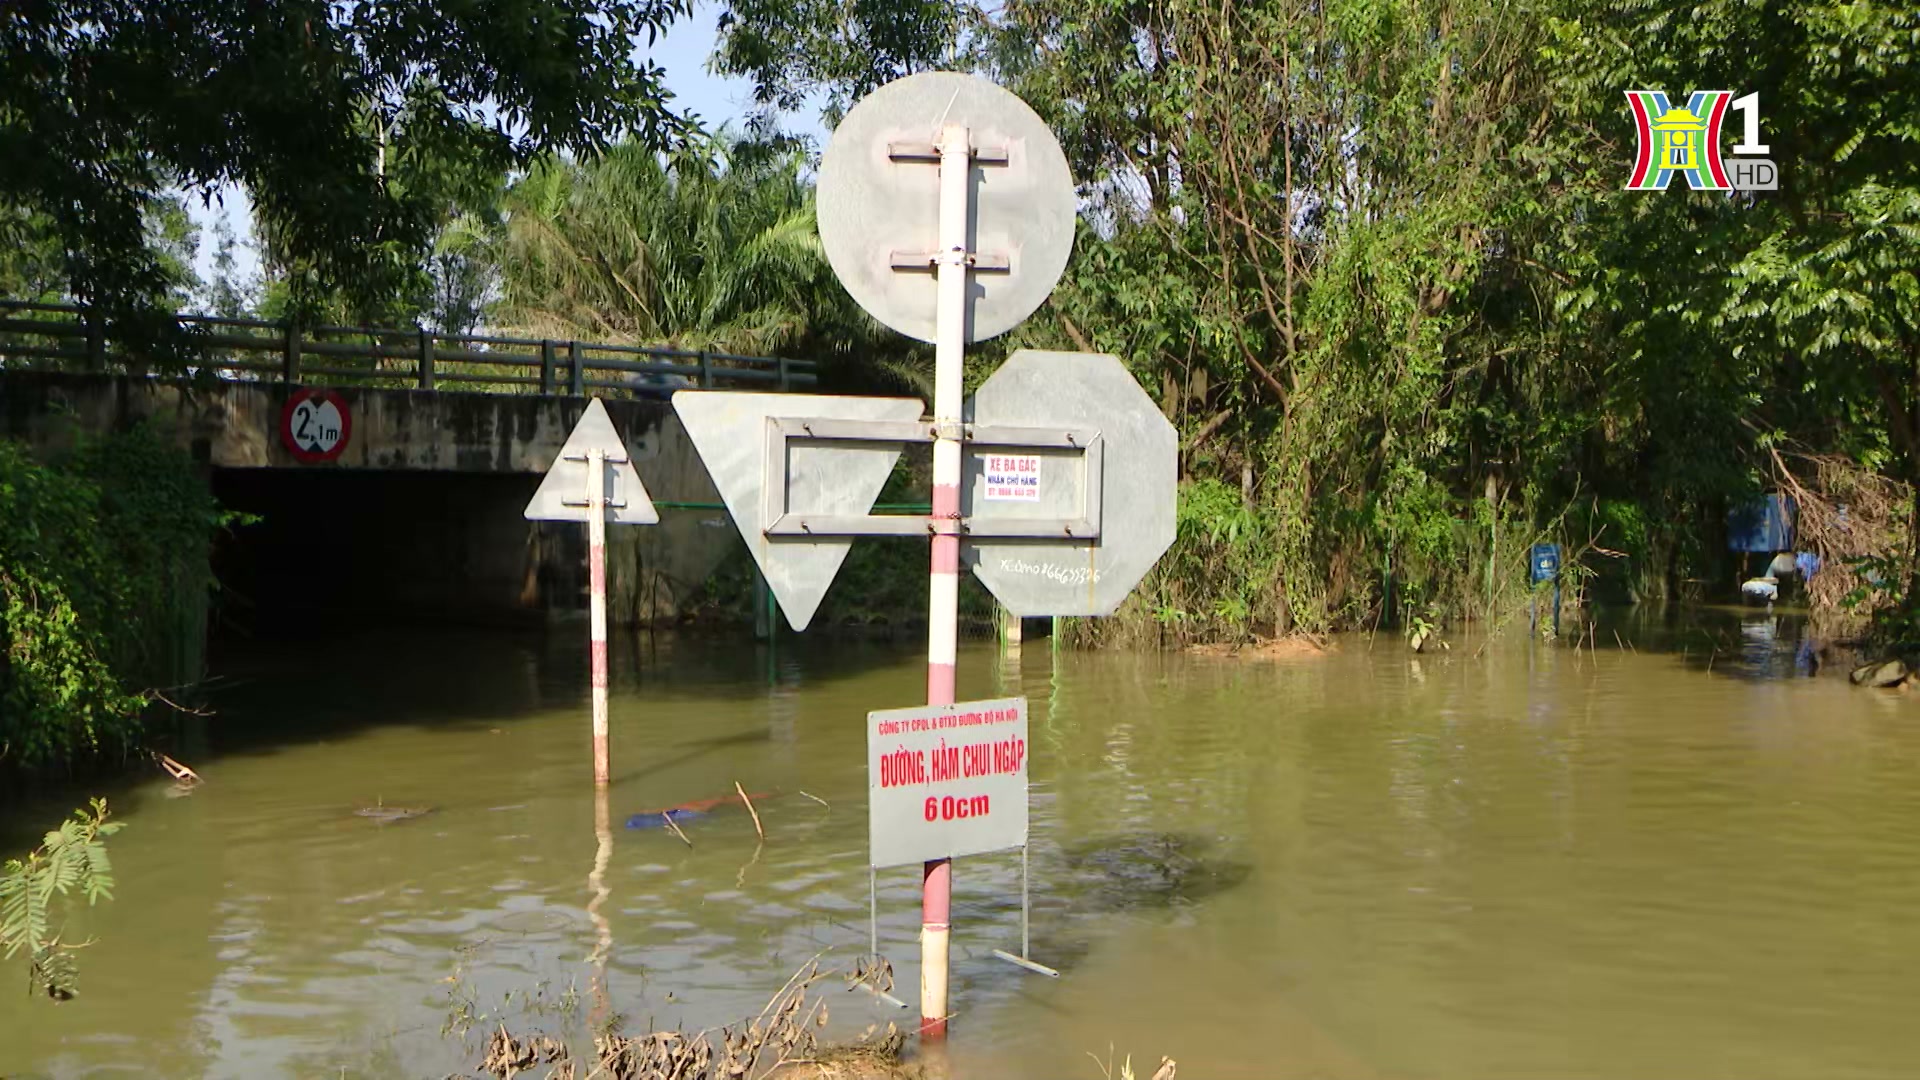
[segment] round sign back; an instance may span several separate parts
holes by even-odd
[[[988,340],[1017,326],[1046,299],[1065,267],[1074,239],[1076,204],[1073,178],[1061,148],[1044,121],[1016,95],[983,78],[950,72],[927,72],[893,81],[861,99],[837,127],[820,162],[817,225],[832,268],[848,292],[874,318],[909,337],[932,343],[936,326],[936,277],[929,267],[938,243],[940,165],[927,154],[946,126],[965,126],[973,149],[968,249],[978,261],[967,283],[966,342]]]
[[[351,415],[345,400],[335,391],[329,389],[310,388],[293,391],[281,414],[280,432],[283,443],[297,460],[307,463],[331,462],[344,452],[351,434]]]

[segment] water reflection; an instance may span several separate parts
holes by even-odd
[[[1513,641],[1414,658],[1394,641],[1353,639],[1325,659],[1271,662],[1048,651],[1036,641],[1012,664],[984,645],[963,657],[963,696],[1027,695],[1033,748],[1033,956],[1065,977],[1040,981],[990,956],[1019,942],[1018,856],[982,856],[956,865],[955,1078],[1090,1076],[1087,1051],[1179,1058],[1181,1076],[1609,1080],[1624,1076],[1907,1077],[1920,1048],[1903,1011],[1920,982],[1902,958],[1920,946],[1920,851],[1911,841],[1920,813],[1920,731],[1911,700],[1808,677],[1799,620],[1747,611],[1676,626],[1634,616],[1599,624],[1579,650]],[[62,1009],[0,1008],[0,1075],[439,1076],[469,1063],[442,1035],[453,972],[482,1012],[539,983],[586,989],[587,1011],[698,1027],[743,1017],[814,954],[850,961],[867,950],[864,712],[918,702],[925,685],[919,648],[780,641],[769,681],[765,650],[667,637],[617,653],[613,715],[615,783],[597,800],[589,786],[583,668],[571,633],[560,642],[514,636],[378,637],[260,658],[212,728],[196,794],[167,800],[164,779],[123,793],[118,896],[75,928],[102,941],[84,956],[81,998]],[[902,986],[915,985],[918,875],[909,868],[879,874],[879,938]],[[664,830],[615,830],[631,814],[730,794],[759,791],[764,845],[744,807],[728,806],[685,824],[690,846]],[[834,1003],[835,1034],[900,1017],[866,994]],[[382,827],[353,813],[375,800],[436,810]]]

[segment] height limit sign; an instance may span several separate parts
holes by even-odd
[[[916,865],[932,860],[1024,848],[1028,836],[1027,703],[1024,697],[877,711],[868,713],[870,861],[874,867]]]

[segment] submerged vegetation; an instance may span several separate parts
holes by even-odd
[[[89,905],[112,896],[113,878],[104,840],[123,826],[109,820],[105,799],[93,799],[89,810],[80,810],[44,838],[43,844],[20,859],[8,859],[0,869],[0,952],[9,962],[21,954],[26,957],[28,994],[44,993],[55,1001],[70,1000],[76,994],[77,972],[72,953],[88,943],[64,941],[64,930],[58,919],[58,905],[74,892],[84,897]]]
[[[589,1076],[618,1080],[781,1080],[806,1076],[815,1080],[911,1080],[923,1074],[902,1059],[908,1037],[894,1025],[872,1026],[852,1042],[825,1043],[820,1036],[831,1016],[824,989],[838,977],[815,960],[795,972],[756,1015],[729,1026],[691,1031],[679,1027],[659,1028],[635,1035],[624,1034],[625,1021],[602,1001],[595,1008],[594,1031],[572,1039],[548,1030],[513,1031],[504,1020],[476,1013],[470,995],[450,994],[455,1007],[442,1034],[467,1039],[477,1027],[486,1024],[478,1052],[478,1075],[500,1080],[528,1074],[560,1080]],[[540,994],[528,995],[521,1010],[531,1018],[564,1024],[577,1018],[579,999],[572,991],[551,1004]],[[841,979],[850,991],[888,968],[857,970]]]

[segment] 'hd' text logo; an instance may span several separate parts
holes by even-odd
[[[1663,191],[1675,174],[1683,175],[1692,190],[1777,190],[1777,169],[1766,156],[1771,148],[1759,142],[1759,98],[1756,92],[1734,100],[1731,91],[1693,91],[1684,107],[1673,107],[1663,91],[1626,91],[1636,126],[1639,144],[1627,190]],[[1726,157],[1721,152],[1721,123],[1730,109],[1741,113],[1744,121],[1743,138]]]

